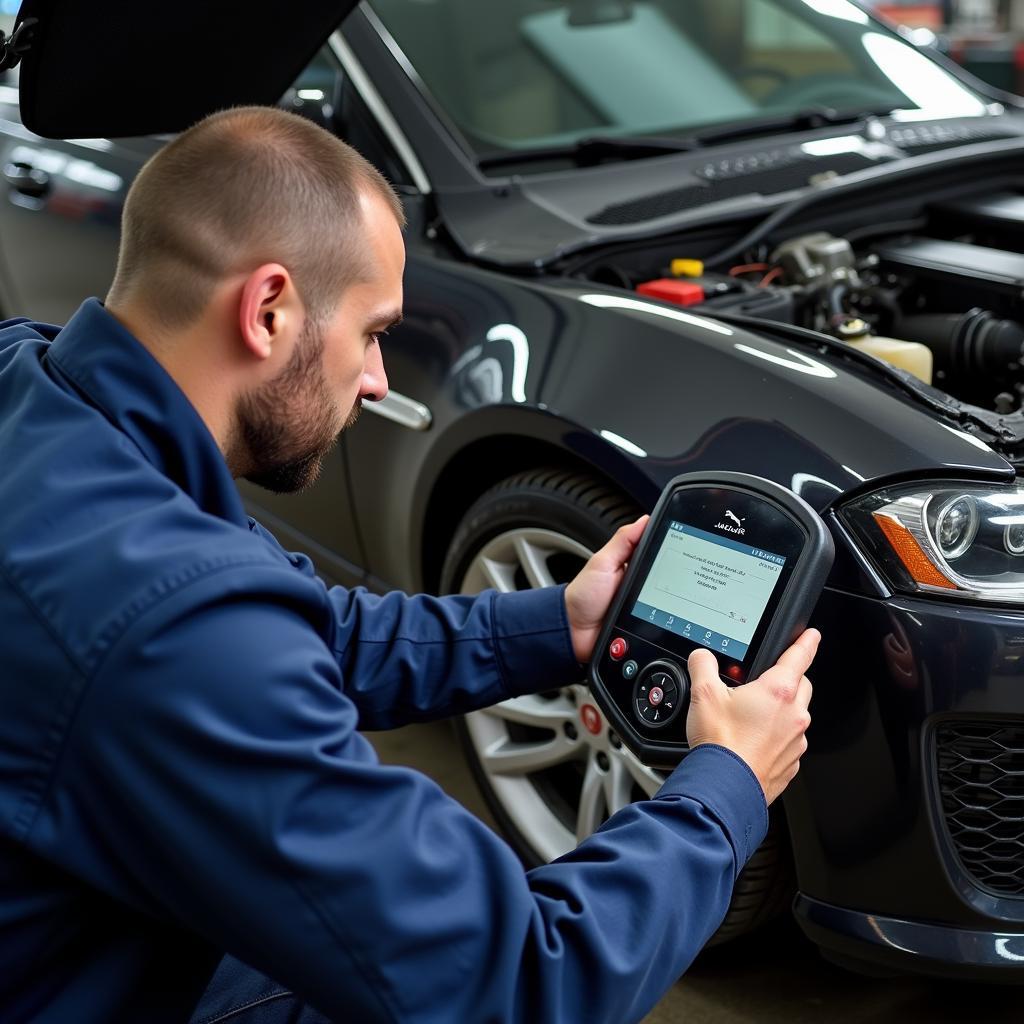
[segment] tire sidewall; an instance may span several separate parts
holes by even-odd
[[[538,489],[520,491],[490,492],[473,505],[459,526],[449,547],[441,574],[441,593],[455,592],[473,560],[488,541],[508,531],[523,528],[547,529],[562,533],[593,550],[603,545],[621,522],[629,521],[630,516],[616,517],[619,521],[608,523],[574,506],[561,497]]]

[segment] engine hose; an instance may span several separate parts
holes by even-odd
[[[737,241],[712,257],[704,259],[705,267],[712,268],[725,264],[760,242],[777,227],[807,207],[816,203],[822,196],[821,191],[814,191],[795,200],[778,209]]]
[[[974,308],[963,314],[914,315],[901,318],[896,328],[899,337],[924,343],[932,350],[937,368],[966,379],[981,381],[1007,381],[1021,378],[1021,363],[1024,358],[1024,325],[1012,320],[1003,319],[986,310]]]
[[[826,299],[827,307],[830,323],[834,326],[847,318],[848,314],[842,302],[850,290],[848,285],[844,282],[836,282],[828,287]]]

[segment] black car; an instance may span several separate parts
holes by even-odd
[[[0,86],[0,157],[7,186],[0,212],[0,302],[3,312],[62,322],[87,294],[104,294],[113,270],[123,195],[143,160],[194,116],[235,101],[279,101],[350,140],[397,185],[408,213],[405,321],[383,341],[392,391],[346,437],[313,491],[282,500],[244,485],[247,504],[284,542],[310,552],[327,578],[349,585],[439,591],[525,588],[568,579],[614,527],[652,506],[663,484],[678,473],[713,468],[760,474],[793,489],[828,519],[838,556],[815,621],[822,631],[809,750],[762,847],[742,876],[719,940],[743,932],[786,905],[828,958],[863,967],[1014,981],[1024,960],[1024,489],[1024,115],[1019,104],[906,41],[850,0],[367,0],[335,27],[346,4],[316,3],[293,24],[257,2],[167,14],[157,27],[133,26],[130,3],[94,9],[29,0],[22,12],[22,81]],[[473,772],[510,840],[528,863],[561,855],[618,807],[657,788],[660,777],[623,748],[580,685],[471,714],[459,727]]]

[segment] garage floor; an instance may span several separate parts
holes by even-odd
[[[646,1019],[646,1024],[723,1024],[727,1022],[785,1022],[789,1024],[858,1024],[870,1022],[942,1022],[1000,1024],[1024,1021],[1024,989],[965,985],[918,979],[878,980],[856,976],[825,963],[790,920],[784,920],[744,939],[703,954]],[[442,723],[369,735],[383,761],[413,766],[429,775],[483,820],[492,823],[446,726]]]

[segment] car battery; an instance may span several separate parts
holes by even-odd
[[[709,297],[699,308],[712,314],[716,312],[729,313],[791,324],[795,323],[795,306],[792,290],[768,287],[762,288],[749,286]]]
[[[637,284],[636,290],[638,294],[683,306],[689,306],[703,302],[705,298],[705,292],[703,286],[696,281],[673,278],[659,278]]]
[[[704,302],[710,298],[741,290],[743,286],[738,280],[725,274],[707,273],[703,272],[703,265],[698,261],[672,260],[672,276],[665,276],[639,283],[636,287],[636,292],[641,295],[684,306],[692,306]],[[677,266],[684,263],[692,264],[694,269],[699,268],[701,272],[695,275],[689,274],[684,275],[675,273]]]

